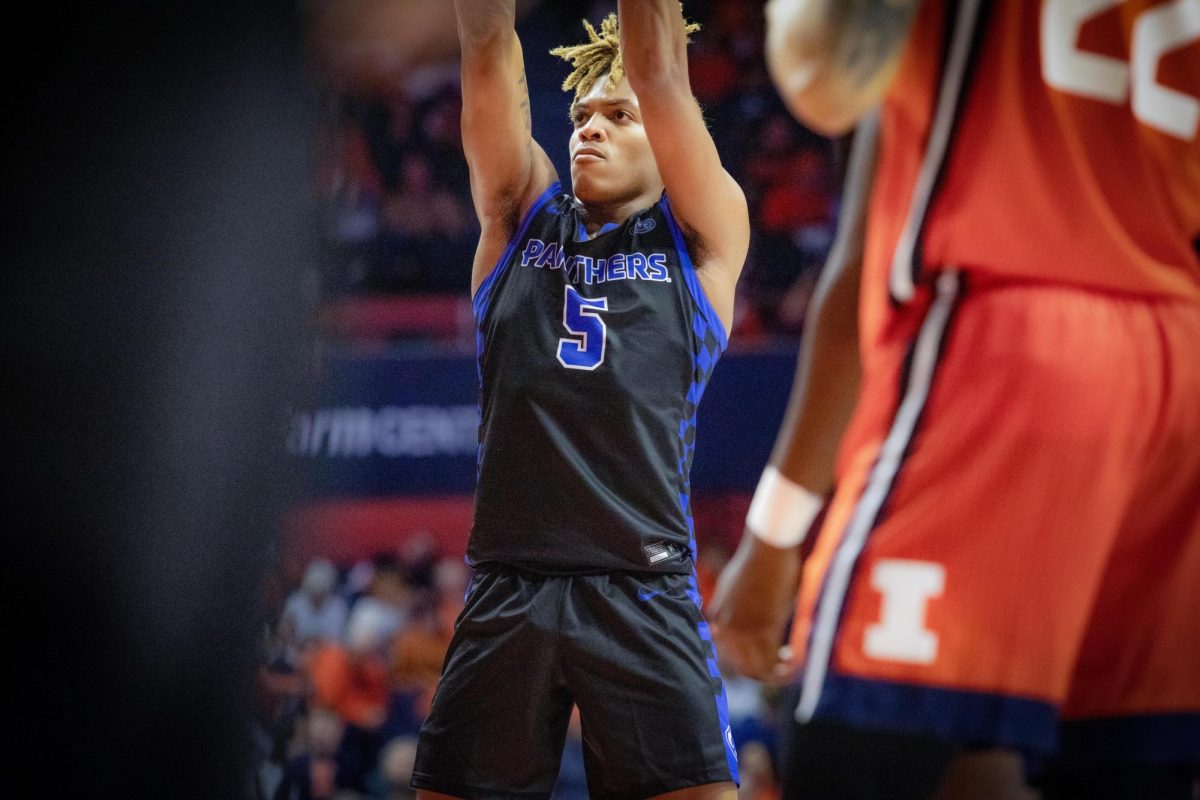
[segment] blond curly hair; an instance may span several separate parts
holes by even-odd
[[[608,86],[615,86],[624,76],[624,69],[620,47],[619,19],[615,13],[611,13],[602,21],[599,33],[587,19],[582,21],[589,40],[581,44],[556,47],[549,52],[570,63],[574,69],[561,84],[564,91],[574,90],[576,100],[590,92],[599,78],[608,72]],[[702,27],[697,23],[685,22],[684,33],[687,43],[691,42],[690,35]]]

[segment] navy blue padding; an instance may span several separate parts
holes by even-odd
[[[1067,767],[1083,767],[1116,762],[1150,766],[1181,764],[1200,765],[1200,713],[1189,713],[1137,715],[1087,720],[1064,721],[1061,730],[1060,762]]]
[[[1057,749],[1057,709],[1053,704],[1039,700],[991,693],[966,691],[831,675],[826,681],[814,718],[837,721],[859,727],[927,735],[968,744],[1006,747],[1035,755],[1051,754]]]

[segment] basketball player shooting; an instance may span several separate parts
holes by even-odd
[[[688,478],[694,445],[696,407],[718,357],[726,346],[736,283],[748,248],[749,222],[744,194],[723,168],[690,88],[685,55],[690,27],[676,0],[629,0],[597,30],[585,22],[588,42],[554,50],[574,67],[563,87],[575,93],[569,109],[572,193],[565,192],[548,156],[532,137],[528,95],[512,0],[455,0],[462,53],[463,139],[481,232],[472,275],[481,385],[480,457],[475,515],[467,556],[475,571],[420,742],[413,780],[421,798],[550,797],[573,705],[580,711],[590,797],[628,800],[657,797],[733,800],[738,767],[711,636],[699,607]]]

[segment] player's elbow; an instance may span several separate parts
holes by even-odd
[[[673,92],[690,95],[690,89],[686,61],[682,62],[663,53],[654,52],[645,54],[640,58],[624,59],[624,69],[630,87],[641,102]]]
[[[858,122],[862,112],[855,106],[847,104],[842,98],[832,97],[825,93],[818,91],[796,92],[788,94],[781,91],[786,105],[796,118],[812,131],[830,138],[835,138],[849,133]]]
[[[488,76],[498,74],[510,69],[515,51],[520,47],[515,31],[510,27],[497,26],[492,28],[473,31],[465,31],[460,28],[461,66],[465,78],[469,76]]]
[[[837,35],[828,29],[827,20],[812,17],[812,13],[794,9],[796,4],[773,3],[769,8],[765,55],[770,78],[789,109],[807,127],[830,138],[848,133],[871,105],[862,95],[878,88],[873,82],[865,86],[847,80],[836,65],[832,44]],[[800,3],[801,8],[813,5]]]
[[[839,136],[851,131],[861,115],[860,106],[831,75],[822,57],[817,54],[807,56],[793,52],[769,52],[767,61],[770,75],[780,95],[793,115],[809,128],[828,137]]]

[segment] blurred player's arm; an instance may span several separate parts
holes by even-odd
[[[532,137],[530,102],[522,50],[514,27],[516,12],[514,0],[455,0],[458,33],[462,54],[462,140],[469,168],[473,202],[481,225],[481,237],[472,274],[472,293],[494,266],[524,213],[558,176],[550,160]]]
[[[620,0],[619,7],[622,58],[630,86],[638,98],[642,121],[675,216],[700,256],[697,260],[698,276],[710,302],[728,331],[732,325],[735,287],[749,246],[749,217],[744,193],[724,168],[690,86],[684,21],[679,0]]]
[[[801,563],[801,545],[833,484],[836,452],[854,406],[861,375],[858,341],[858,301],[867,205],[875,166],[878,114],[870,114],[857,129],[851,151],[837,233],[806,319],[792,392],[770,461],[756,492],[740,546],[720,576],[708,613],[722,653],[744,674],[764,681],[784,678],[787,666],[779,651],[783,629],[793,605]]]
[[[845,133],[881,100],[897,68],[920,0],[770,0],[767,7],[766,57],[772,79],[791,111],[808,126],[829,136]]]

